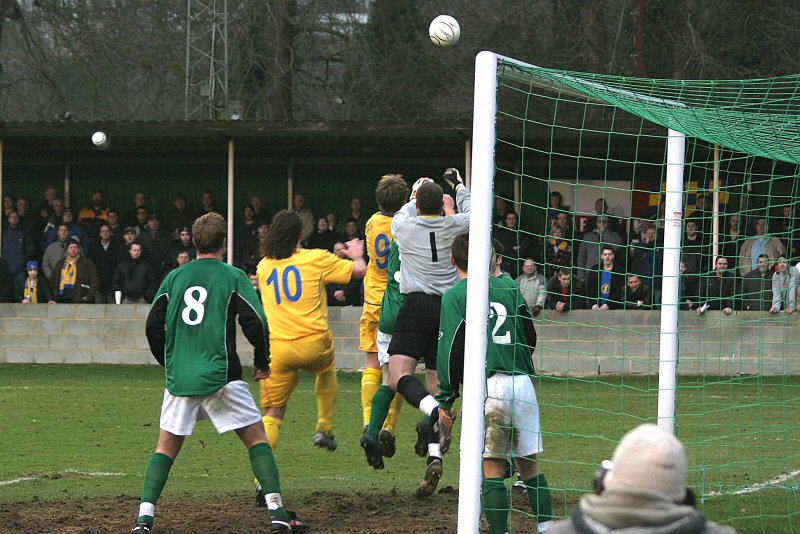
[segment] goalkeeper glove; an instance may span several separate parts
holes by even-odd
[[[419,188],[423,184],[427,182],[433,182],[432,178],[425,177],[420,178],[413,184],[410,197],[410,202],[416,199],[417,192]]]
[[[447,168],[443,175],[443,179],[453,188],[456,189],[459,184],[464,185],[464,181],[459,172],[456,168]]]

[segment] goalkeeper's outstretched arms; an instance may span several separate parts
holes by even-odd
[[[470,211],[470,193],[468,188],[466,188],[464,180],[459,171],[455,168],[447,168],[443,175],[443,179],[453,188],[456,194],[456,204],[460,215],[468,222],[468,214]]]
[[[151,352],[161,366],[165,366],[165,353],[166,331],[165,327],[167,310],[169,298],[167,293],[160,293],[152,303],[147,319],[145,331]]]

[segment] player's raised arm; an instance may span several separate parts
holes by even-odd
[[[270,362],[269,355],[269,333],[267,321],[262,305],[254,288],[245,274],[239,275],[237,292],[233,295],[239,323],[245,336],[254,348],[254,367],[260,371],[268,371]]]
[[[150,347],[151,352],[160,365],[165,366],[165,354],[166,332],[165,328],[167,311],[169,299],[168,293],[164,292],[158,295],[152,304],[147,318],[145,331]]]
[[[465,186],[464,181],[457,169],[453,168],[447,168],[443,175],[443,179],[453,188],[456,195],[456,202],[460,217],[467,225],[469,219],[468,214],[470,211],[470,204],[471,206],[469,189]]]
[[[364,260],[364,241],[359,239],[354,239],[347,242],[345,252],[348,258],[352,260],[354,264],[351,279],[359,279],[364,277],[368,266]]]

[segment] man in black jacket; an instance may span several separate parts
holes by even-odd
[[[749,311],[768,311],[772,305],[772,278],[773,272],[770,268],[770,262],[767,254],[760,254],[757,259],[757,267],[743,276],[742,281],[742,300],[741,309]]]
[[[109,304],[114,302],[114,298],[112,290],[112,283],[120,252],[120,246],[117,242],[113,240],[111,226],[107,223],[102,223],[99,228],[99,240],[95,240],[91,245],[89,251],[89,257],[94,262],[97,269],[100,282],[97,292],[95,294],[95,302],[101,304]]]
[[[177,259],[178,254],[183,251],[188,253],[190,259],[195,259],[197,254],[195,247],[192,241],[192,235],[189,227],[182,227],[177,229],[178,235],[178,239],[173,242],[165,257],[164,264],[167,269],[171,270],[179,266]]]
[[[578,309],[582,308],[582,303],[580,298],[573,293],[572,276],[570,269],[561,267],[549,281],[546,287],[547,294],[546,307],[551,310],[554,310],[560,313],[568,312],[572,309]]]
[[[729,315],[733,314],[735,282],[734,276],[728,270],[728,259],[720,256],[716,259],[715,270],[708,274],[703,282],[701,289],[701,302],[703,303],[697,310],[697,315],[702,315],[707,309],[716,310],[721,310],[725,315]]]
[[[137,237],[137,241],[141,243],[143,250],[146,254],[144,259],[149,261],[155,273],[159,278],[164,269],[164,262],[167,257],[167,253],[172,244],[170,234],[161,230],[159,217],[155,213],[151,213],[148,217],[146,225]]]
[[[627,277],[627,285],[625,290],[624,309],[639,309],[648,310],[652,308],[652,291],[650,286],[642,282],[641,277],[637,274],[629,274]]]
[[[126,304],[145,303],[151,303],[158,286],[158,281],[150,263],[141,258],[142,245],[138,243],[133,243],[130,249],[130,260],[119,264],[115,271],[112,284],[113,291],[122,291],[122,303]]]
[[[588,276],[585,290],[587,298],[586,307],[595,310],[619,309],[623,307],[624,290],[626,282],[624,273],[615,263],[615,255],[614,248],[610,245],[603,245],[601,249],[602,264],[590,272]]]

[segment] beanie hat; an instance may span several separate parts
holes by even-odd
[[[613,466],[604,479],[604,485],[607,490],[643,489],[660,492],[674,502],[683,502],[686,496],[687,486],[687,458],[684,446],[677,438],[652,424],[644,424],[628,432],[622,439],[616,448],[612,460]]]
[[[30,270],[34,269],[38,270],[39,269],[39,265],[38,261],[32,260],[27,262],[26,266],[26,270]]]

